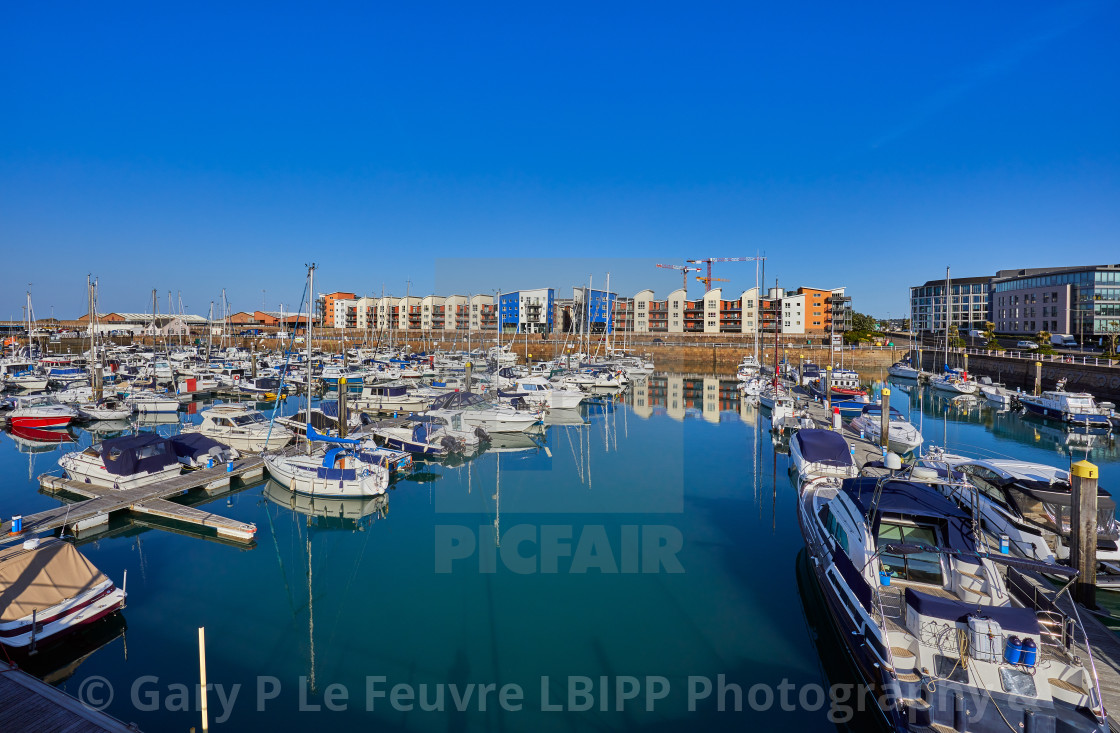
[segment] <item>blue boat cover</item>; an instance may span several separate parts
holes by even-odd
[[[179,463],[169,440],[154,433],[141,433],[136,435],[107,439],[102,442],[100,453],[107,471],[116,475],[129,476],[142,472],[157,471]]]
[[[194,459],[209,454],[212,448],[217,447],[221,450],[228,448],[223,444],[200,433],[185,433],[180,435],[172,436],[170,440],[174,453],[177,457]]]
[[[905,593],[906,604],[922,615],[954,622],[967,623],[969,615],[976,615],[997,622],[1002,630],[1035,635],[1041,633],[1038,619],[1033,609],[1004,606],[982,606],[952,599],[938,597],[907,587]]]
[[[335,443],[336,444],[358,445],[361,441],[357,439],[334,437],[324,435],[316,431],[313,425],[307,424],[307,438],[311,441]]]
[[[322,400],[319,404],[319,408],[323,414],[329,417],[337,419],[339,413],[337,400]]]
[[[429,430],[429,422],[421,422],[413,428],[412,437],[413,442],[422,445],[426,444],[428,442]]]
[[[880,404],[868,404],[863,407],[862,412],[865,414],[881,416],[882,409]],[[901,412],[891,406],[890,411],[892,416],[897,415],[902,418]]]
[[[801,453],[805,460],[812,463],[823,463],[833,465],[848,465],[853,463],[848,444],[839,432],[821,429],[804,429],[797,432],[795,436]]]
[[[935,521],[945,529],[946,548],[960,552],[974,553],[977,547],[972,534],[970,517],[953,503],[930,486],[903,480],[883,480],[872,477],[862,477],[843,480],[842,489],[852,500],[863,515],[868,516],[873,508],[876,512],[874,534],[878,535],[879,518],[885,514],[908,517],[919,517]]]
[[[322,466],[326,468],[330,468],[333,467],[335,460],[339,453],[343,453],[347,450],[342,447],[332,447],[326,451],[323,459]]]

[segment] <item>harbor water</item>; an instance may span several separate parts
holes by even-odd
[[[818,598],[798,565],[802,548],[788,454],[771,437],[766,410],[740,400],[733,379],[657,375],[620,400],[602,399],[551,421],[540,433],[500,438],[480,456],[448,463],[421,463],[378,500],[312,500],[267,481],[197,504],[223,516],[257,524],[252,547],[217,541],[185,526],[152,527],[134,518],[116,519],[103,533],[77,538],[81,551],[118,584],[127,570],[128,607],[119,615],[28,660],[27,668],[72,694],[145,731],[200,730],[198,628],[205,627],[209,717],[212,730],[406,730],[410,731],[739,730],[745,725],[803,731],[861,729],[864,721],[835,690],[848,680],[821,617]],[[915,384],[892,384],[891,404],[922,428],[926,443],[969,455],[1004,456],[1058,466],[1086,458],[1099,466],[1103,488],[1120,486],[1120,452],[1113,437],[1071,434],[1060,426],[993,409],[981,400],[949,400]],[[83,428],[72,428],[62,443],[4,434],[0,439],[0,515],[29,514],[59,505],[38,492],[38,474],[55,470],[61,453],[86,448],[95,438]],[[202,405],[140,429],[175,432],[179,420],[197,422]],[[295,398],[281,408],[291,415]]]

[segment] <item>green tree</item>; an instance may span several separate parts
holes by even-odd
[[[995,334],[995,324],[992,322],[985,322],[983,335],[986,337],[986,348],[993,350],[1003,350]]]
[[[869,315],[856,312],[852,312],[852,331],[868,333],[869,334],[876,331],[877,325],[876,319]]]
[[[1056,353],[1051,342],[1051,332],[1043,330],[1035,334],[1035,339],[1039,346],[1038,353],[1041,354],[1050,355]]]

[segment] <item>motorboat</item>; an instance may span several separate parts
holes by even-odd
[[[512,407],[496,405],[480,395],[470,392],[453,392],[441,396],[435,399],[426,413],[436,415],[442,411],[453,412],[460,412],[464,425],[484,428],[487,433],[525,431],[540,421],[540,413],[535,411],[517,410]]]
[[[576,409],[586,397],[582,390],[569,389],[561,389],[547,379],[541,376],[530,376],[516,378],[512,385],[512,390],[528,404],[537,407],[544,407],[550,409]]]
[[[0,550],[0,645],[17,648],[30,647],[46,640],[80,629],[125,608],[126,590],[118,587],[70,543],[56,538],[31,538],[22,543]]]
[[[46,389],[49,384],[49,380],[46,375],[29,371],[9,375],[5,377],[4,382],[7,386],[17,389],[27,391],[37,391]]]
[[[83,419],[93,421],[112,421],[127,420],[132,414],[131,406],[116,397],[105,397],[99,400],[78,407],[79,416]]]
[[[169,438],[175,455],[180,464],[189,469],[209,468],[240,458],[240,453],[235,449],[200,433],[183,433]]]
[[[405,413],[423,410],[428,405],[428,401],[421,397],[411,393],[409,387],[399,382],[389,383],[362,386],[361,394],[353,400],[355,408],[362,411],[376,413]]]
[[[155,433],[143,432],[136,435],[105,439],[100,445],[69,453],[61,457],[57,463],[72,480],[112,489],[125,490],[155,484],[181,474],[181,467],[170,440]]]
[[[985,528],[994,535],[1008,535],[1011,551],[1020,556],[1049,563],[1068,560],[1070,552],[1070,524],[1072,512],[1072,492],[1069,471],[1041,464],[1010,459],[976,459],[932,450],[920,465],[936,470],[952,470],[965,480],[941,484],[942,492],[961,505],[970,507],[975,503]],[[1120,524],[1115,517],[1116,503],[1107,490],[1098,486],[1097,562],[1113,564],[1120,573]]]
[[[931,486],[889,475],[846,479],[839,484],[809,483],[800,490],[798,516],[816,583],[824,597],[826,610],[883,726],[894,731],[984,731],[1019,730],[1108,731],[1095,665],[1074,605],[1065,611],[1055,603],[1058,593],[1034,582],[1026,573],[1050,566],[994,552],[974,532],[972,517]]]
[[[463,442],[443,433],[441,424],[433,420],[417,419],[421,416],[389,418],[370,425],[368,430],[380,444],[391,449],[398,450],[425,457],[442,458],[451,453],[461,452],[464,447]]]
[[[900,455],[914,451],[923,444],[923,438],[919,430],[895,408],[890,407],[888,430],[888,449]],[[850,424],[851,429],[859,431],[874,443],[879,444],[881,437],[883,410],[882,404],[870,404],[863,407],[861,414],[853,419]]]
[[[1065,392],[1063,379],[1056,390],[1045,391],[1039,396],[1024,394],[1019,395],[1019,402],[1027,413],[1054,420],[1088,428],[1100,428],[1109,429],[1111,425],[1108,413],[1096,405],[1092,395],[1084,392]]]
[[[760,374],[761,366],[757,358],[753,355],[746,355],[742,360],[736,369],[736,373],[738,381],[747,381],[756,377]]]
[[[843,399],[850,399],[866,395],[866,391],[861,387],[859,374],[851,370],[836,369],[830,372],[825,372],[818,378],[809,383],[810,393],[822,399],[826,399],[824,383],[827,379],[829,383],[829,390],[834,397],[839,397]]]
[[[175,395],[164,392],[157,392],[153,390],[141,390],[130,394],[127,399],[137,413],[142,414],[165,413],[176,413],[179,408],[179,402]]]
[[[14,398],[15,407],[8,415],[9,424],[14,427],[37,428],[58,428],[66,426],[78,416],[77,411],[70,407],[57,402],[47,395],[33,395]]]
[[[921,372],[920,369],[912,365],[909,359],[905,359],[891,365],[888,369],[888,375],[903,379],[910,379],[915,380],[919,378]]]
[[[846,478],[858,476],[858,471],[848,443],[839,432],[827,429],[812,428],[798,430],[790,440],[790,456],[802,481],[808,481],[820,478]]]
[[[978,380],[978,388],[980,393],[987,401],[992,403],[1002,409],[1009,409],[1015,405],[1018,400],[1019,393],[1008,389],[1002,384],[993,382],[990,378],[985,376]]]
[[[198,432],[245,453],[256,453],[282,448],[292,441],[294,435],[287,427],[269,422],[262,412],[249,405],[241,403],[229,403],[214,406],[201,412],[202,422],[197,428],[186,428],[183,432]]]
[[[931,377],[929,382],[932,389],[953,395],[976,395],[978,391],[978,386],[975,380],[969,378],[968,373],[960,370],[947,369],[943,374]]]

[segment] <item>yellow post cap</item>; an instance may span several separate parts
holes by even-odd
[[[888,388],[884,388],[881,390],[881,394],[885,396],[889,396],[891,394],[891,390]]]
[[[1040,367],[1041,366],[1041,362],[1040,361],[1036,361],[1035,363],[1036,367]]]
[[[341,377],[337,380],[339,384],[344,385],[348,382],[347,381],[346,377]]]
[[[1097,479],[1099,475],[1099,471],[1097,466],[1085,460],[1072,464],[1072,475],[1086,479]]]

